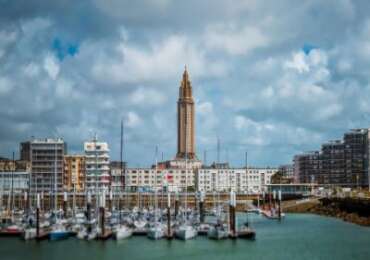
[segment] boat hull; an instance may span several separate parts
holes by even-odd
[[[69,238],[70,234],[69,232],[63,231],[57,231],[53,232],[53,231],[49,233],[49,240],[54,241],[61,240]]]

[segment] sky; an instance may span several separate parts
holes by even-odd
[[[294,155],[305,151],[318,150],[323,142],[341,138],[344,132],[354,128],[368,128],[370,119],[370,2],[345,0],[275,1],[249,0],[245,1],[197,0],[180,1],[162,0],[94,0],[88,1],[44,0],[0,0],[0,156],[10,157],[14,150],[18,155],[20,142],[32,138],[61,137],[68,143],[68,153],[83,153],[83,141],[90,140],[96,132],[99,140],[109,142],[111,159],[120,159],[120,123],[124,120],[124,159],[133,167],[150,165],[154,162],[156,145],[165,159],[173,159],[176,153],[176,113],[178,90],[185,64],[188,69],[193,88],[196,114],[196,148],[199,159],[203,159],[205,150],[208,163],[217,159],[217,137],[221,143],[220,156],[222,161],[228,161],[234,166],[245,165],[245,152],[248,151],[248,164],[258,166],[276,166],[291,162]]]

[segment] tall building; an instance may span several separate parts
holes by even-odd
[[[301,183],[309,183],[314,182],[320,184],[324,184],[342,186],[352,187],[367,186],[369,183],[369,165],[370,133],[369,129],[354,129],[345,133],[342,140],[335,140],[322,144],[320,151],[298,155],[294,156],[294,171],[295,179]]]
[[[85,158],[86,180],[86,189],[94,192],[96,191],[109,190],[110,184],[110,169],[109,164],[110,160],[109,153],[109,148],[107,143],[98,141],[96,137],[91,141],[84,143]]]
[[[33,139],[33,140],[21,143],[20,151],[21,155],[21,160],[31,161],[31,176],[29,185],[30,185],[31,192],[51,192],[55,191],[59,192],[63,191],[64,156],[67,151],[67,144],[60,138],[55,139],[51,138],[44,139]]]
[[[176,159],[196,159],[195,148],[195,130],[194,119],[195,113],[194,102],[192,94],[192,87],[186,67],[185,68],[179,90],[179,98],[177,104],[177,118],[178,116],[177,129],[178,133],[177,152]]]
[[[313,152],[308,152],[294,156],[294,164],[293,168],[294,172],[294,179],[296,183],[311,183],[313,182],[318,183],[322,183],[324,178],[322,174],[321,167],[322,169],[321,160],[321,153],[318,151],[311,151]]]
[[[69,191],[83,192],[85,187],[85,156],[83,155],[68,155],[64,156],[64,190]]]

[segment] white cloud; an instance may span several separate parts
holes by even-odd
[[[56,59],[53,55],[49,53],[49,55],[48,53],[44,59],[44,63],[43,66],[44,70],[48,73],[49,77],[54,80],[56,79],[59,73],[60,69],[60,67],[57,60]]]
[[[117,84],[126,83],[148,82],[169,79],[177,79],[183,70],[183,66],[187,65],[192,77],[200,76],[215,77],[223,76],[226,72],[226,68],[223,63],[215,61],[209,62],[206,57],[204,51],[197,47],[184,36],[178,35],[172,35],[159,42],[151,42],[149,49],[139,48],[130,44],[123,39],[117,44],[116,49],[119,55],[118,59],[114,59],[102,55],[93,63],[92,72],[93,76],[100,80],[112,82]]]
[[[30,77],[34,77],[38,76],[40,72],[40,68],[38,64],[31,62],[29,63],[23,67],[23,71],[26,76]]]
[[[4,77],[0,77],[0,95],[4,95],[10,92],[13,88],[13,84],[8,78]]]
[[[129,97],[129,100],[132,104],[144,106],[153,105],[159,105],[163,104],[166,100],[166,96],[164,95],[158,90],[151,89],[147,87],[140,87],[134,91]]]
[[[57,96],[64,98],[68,97],[72,97],[73,91],[73,83],[69,80],[61,78],[61,79],[58,80],[56,84],[56,92]]]
[[[299,73],[308,72],[310,71],[310,68],[308,63],[307,65],[306,56],[303,51],[300,51],[293,54],[292,60],[290,60],[285,63],[285,67],[291,69],[293,69],[299,72]]]
[[[141,123],[142,119],[140,118],[138,114],[132,111],[129,111],[127,114],[127,119],[125,123],[128,127],[133,128],[137,126]]]
[[[246,54],[257,48],[267,46],[269,43],[269,38],[257,27],[252,26],[248,25],[240,28],[234,24],[232,24],[227,26],[223,25],[217,25],[208,27],[205,33],[204,40],[208,48],[218,50],[222,50],[232,55]]]
[[[204,116],[209,116],[212,112],[213,114],[213,107],[212,103],[208,102],[205,102],[197,104],[197,110],[198,114]]]

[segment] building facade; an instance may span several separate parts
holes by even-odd
[[[254,168],[251,167],[247,168],[204,168],[198,169],[195,175],[196,188],[198,191],[211,192],[225,192],[234,191],[238,193],[252,194],[256,194],[260,193],[265,190],[265,186],[271,183],[271,177],[279,170],[276,168]]]
[[[117,192],[126,190],[125,189],[125,174],[126,162],[116,161],[111,161],[110,164],[111,187],[111,190]]]
[[[345,133],[342,140],[336,140],[324,143],[321,147],[322,150],[298,155],[294,156],[294,170],[295,180],[300,183],[312,183],[350,187],[359,187],[368,186],[369,182],[369,152],[370,146],[369,129],[354,129]]]
[[[109,148],[107,143],[98,141],[96,137],[91,141],[84,143],[85,161],[85,174],[86,172],[85,187],[86,189],[93,192],[105,190],[109,190],[110,186],[110,166]]]
[[[296,183],[312,183],[319,180],[319,178],[323,178],[319,175],[322,171],[321,170],[322,167],[321,162],[321,155],[319,151],[311,151],[313,152],[308,152],[303,154],[297,155],[294,158],[294,178]]]
[[[33,139],[33,140],[21,143],[20,151],[21,155],[21,160],[30,161],[31,165],[31,172],[29,185],[30,185],[31,192],[42,192],[46,193],[51,192],[59,192],[63,191],[64,160],[64,156],[67,151],[67,144],[60,138],[55,139],[51,138],[47,138],[45,139]]]
[[[85,162],[85,156],[83,155],[65,155],[64,158],[64,190],[67,191],[83,192],[85,189],[85,178],[86,174],[85,173],[86,169]]]
[[[30,161],[22,160],[13,160],[5,158],[0,158],[0,172],[20,171],[25,171],[30,172],[31,168],[31,164]]]
[[[283,177],[293,179],[294,177],[294,168],[293,164],[287,164],[279,166],[279,173],[280,171]]]
[[[13,186],[13,192],[16,194],[20,194],[26,191],[28,191],[29,187],[29,172],[27,171],[13,171],[9,172],[7,171],[4,171],[0,172],[0,195],[5,194],[10,194],[12,188]]]
[[[188,191],[195,190],[195,173],[193,169],[188,168],[187,170],[183,169],[173,168],[160,169],[150,168],[129,168],[125,170],[126,182],[126,186],[128,190],[135,191],[139,190],[148,191],[153,191],[154,189],[161,190],[167,190],[173,192],[179,191],[184,191],[186,187],[188,187]]]

